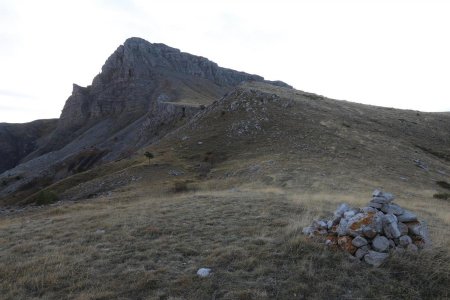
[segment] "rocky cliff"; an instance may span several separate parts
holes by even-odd
[[[50,133],[56,128],[57,122],[56,118],[49,120],[38,120],[33,122],[21,124],[0,123],[0,157],[2,158],[0,161],[0,173],[1,173],[15,166],[20,162],[28,155],[44,144],[48,138]]]
[[[102,72],[94,78],[92,85],[85,88],[74,85],[73,92],[69,98],[62,112],[58,128],[75,128],[91,120],[125,113],[139,115],[149,111],[154,111],[158,101],[173,102],[186,101],[196,105],[202,100],[207,101],[222,94],[229,88],[237,85],[243,81],[264,81],[262,77],[219,67],[216,63],[212,62],[205,58],[189,54],[162,44],[153,44],[139,38],[130,38],[109,57],[102,68]]]
[[[12,193],[26,186],[26,190],[35,191],[42,187],[36,177],[44,177],[46,185],[74,173],[99,164],[128,156],[141,147],[157,141],[167,133],[181,125],[203,107],[218,99],[225,93],[244,81],[266,81],[262,77],[219,67],[216,63],[212,62],[205,58],[189,54],[162,44],[153,44],[139,38],[129,38],[109,57],[102,68],[101,73],[96,76],[90,86],[82,87],[74,84],[72,95],[68,98],[56,127],[47,140],[27,150],[26,162],[8,171],[8,175],[17,176],[23,179],[0,189],[0,197]],[[4,169],[14,167],[19,160],[10,160]],[[270,84],[289,87],[286,83],[277,81]],[[87,165],[83,163],[89,155],[94,156]],[[81,163],[83,167],[77,167]]]

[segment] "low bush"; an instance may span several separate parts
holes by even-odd
[[[58,196],[52,191],[42,191],[37,195],[36,204],[39,205],[47,205],[55,202],[58,200]]]
[[[437,193],[433,195],[434,198],[439,199],[447,200],[450,199],[450,193]]]
[[[175,183],[174,181],[174,186],[173,188],[174,192],[180,193],[178,192],[184,192],[188,191],[188,189],[187,182],[183,181],[176,181]]]
[[[443,188],[448,189],[450,190],[450,184],[448,182],[444,181],[437,181],[436,184]]]

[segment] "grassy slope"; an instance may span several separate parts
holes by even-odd
[[[447,159],[449,116],[387,109],[333,101],[302,93],[263,85],[249,87],[269,94],[251,93],[248,87],[211,106],[189,124],[148,149],[157,155],[149,166],[142,155],[83,173],[51,187],[69,200],[94,195],[98,198],[76,203],[63,202],[51,207],[0,217],[0,293],[7,299],[40,297],[44,298],[107,299],[113,298],[172,299],[231,299],[378,298],[436,299],[448,297],[450,246],[447,233],[450,228],[448,201],[431,198],[432,194],[442,190],[434,180],[448,180],[450,169]],[[378,269],[350,262],[343,254],[329,251],[302,236],[299,231],[314,218],[327,215],[342,201],[362,207],[374,187],[382,187],[398,195],[397,203],[416,212],[428,221],[434,244],[433,250],[413,257],[394,257]],[[215,275],[206,279],[198,279],[194,273],[200,267],[211,267]],[[429,166],[428,172],[414,165],[413,159],[421,159]],[[184,183],[189,191],[173,192],[175,182]],[[184,173],[179,176],[168,175],[173,169]],[[274,93],[283,97],[279,101],[271,102]]]

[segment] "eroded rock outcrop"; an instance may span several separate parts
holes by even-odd
[[[266,82],[263,77],[220,67],[215,63],[205,58],[189,54],[162,44],[153,44],[139,38],[129,38],[107,59],[100,73],[93,80],[92,85],[84,87],[74,84],[72,94],[67,100],[56,126],[47,139],[26,150],[27,162],[23,164],[9,164],[4,168],[10,168],[6,174],[0,174],[0,182],[6,178],[20,178],[16,181],[8,180],[0,188],[0,198],[13,195],[19,190],[26,196],[58,180],[100,164],[128,156],[144,146],[154,143],[171,131],[185,124],[188,119],[207,106],[244,81]],[[289,86],[281,82],[269,82],[279,86]],[[83,163],[87,159],[91,164]]]
[[[325,244],[331,247],[342,249],[358,259],[377,267],[381,265],[385,259],[389,257],[389,253],[409,251],[415,252],[421,249],[432,246],[425,221],[420,222],[414,213],[404,209],[397,205],[392,203],[395,197],[391,194],[376,190],[372,194],[372,199],[366,207],[358,208],[353,208],[346,204],[341,204],[334,213],[330,220],[314,220],[311,225],[303,229],[303,233],[311,237],[323,237]]]
[[[44,144],[47,140],[50,134],[56,127],[57,123],[57,119],[50,119],[48,120],[39,120],[27,123],[20,124],[4,123],[0,123],[0,174],[5,171],[14,167],[23,160],[31,153]]]

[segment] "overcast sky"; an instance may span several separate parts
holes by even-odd
[[[222,66],[263,76],[271,80],[282,80],[301,90],[321,94],[332,98],[383,106],[428,111],[450,111],[450,0],[365,0],[255,1],[211,0],[207,1],[85,0],[68,1],[30,0],[0,0],[0,122],[24,122],[36,119],[58,117],[66,100],[71,93],[73,83],[85,86],[90,84],[109,55],[130,36],[141,37],[151,42],[160,42],[190,53],[206,57]]]

